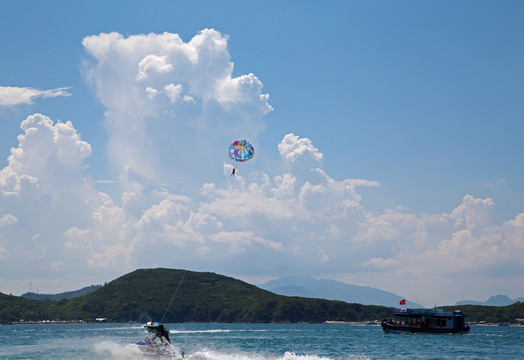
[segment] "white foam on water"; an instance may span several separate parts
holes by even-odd
[[[169,330],[169,333],[178,334],[188,334],[207,333],[229,333],[235,331],[233,330],[228,330],[215,329],[211,330]]]
[[[278,359],[279,360],[332,360],[332,358],[319,356],[317,355],[297,355],[296,353],[292,352],[286,352],[282,358]],[[346,358],[348,359],[355,360],[369,360],[371,359],[366,356],[362,355],[350,355]]]
[[[115,359],[144,359],[143,354],[137,345],[133,344],[122,345],[112,341],[104,341],[94,345],[94,349],[96,353],[102,356],[109,356]]]
[[[262,354],[244,353],[239,352],[235,353],[225,353],[208,350],[202,350],[192,354],[184,356],[186,360],[337,360],[328,357],[324,357],[316,355],[299,355],[293,352],[286,352],[281,356],[270,356]],[[362,355],[350,355],[344,359],[357,360],[370,360],[369,357]]]
[[[188,334],[207,333],[222,333],[243,332],[266,332],[269,330],[255,330],[235,329],[213,329],[209,330],[169,330],[169,333],[178,334]]]
[[[139,345],[133,344],[128,344],[124,345],[111,341],[104,341],[95,345],[94,348],[95,352],[104,358],[119,359],[152,359],[150,358],[159,359],[183,359],[180,349],[174,346],[170,346],[165,348],[161,348],[161,351],[158,351],[153,348],[149,349],[148,348],[142,349]],[[150,351],[144,351],[142,350],[152,350]]]
[[[248,353],[225,353],[209,350],[201,350],[192,354],[186,355],[186,359],[191,360],[259,360],[268,359],[265,356],[256,354]]]

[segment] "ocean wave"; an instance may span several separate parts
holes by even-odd
[[[110,357],[114,359],[143,359],[143,355],[139,348],[134,344],[123,345],[112,341],[102,341],[102,342],[95,344],[94,347],[95,352],[104,358],[105,357]]]
[[[240,353],[225,353],[208,350],[200,351],[188,356],[186,354],[186,359],[191,360],[341,360],[328,357],[325,357],[317,355],[300,355],[293,352],[285,352],[284,355],[278,356],[269,356],[266,354]],[[350,355],[344,359],[353,360],[370,360],[369,357],[362,355]]]
[[[342,358],[335,358],[311,354],[298,354],[292,351],[286,351],[280,355],[271,354],[267,352],[258,352],[228,351],[204,349],[197,350],[190,353],[184,353],[177,346],[172,346],[159,352],[152,349],[151,351],[144,351],[148,348],[142,348],[135,344],[122,344],[112,341],[103,341],[94,345],[94,349],[101,359],[128,359],[133,360],[154,358],[159,359],[184,360],[370,360],[370,358],[364,355],[346,355]],[[195,332],[228,332],[236,330],[216,330],[194,331]]]
[[[136,344],[127,344],[123,345],[112,341],[104,341],[94,345],[95,352],[100,355],[102,359],[106,358],[115,359],[131,359],[129,360],[138,359],[147,359],[151,358],[158,359],[178,359],[182,360],[184,357],[182,352],[176,346],[171,346],[159,349],[157,348],[141,347]]]

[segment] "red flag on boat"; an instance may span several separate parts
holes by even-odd
[[[406,300],[405,299],[401,299],[403,300],[400,300],[399,304],[401,305],[405,305],[406,304]]]

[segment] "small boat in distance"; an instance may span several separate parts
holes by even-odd
[[[383,320],[381,324],[384,332],[434,333],[463,333],[467,332],[471,329],[465,322],[465,316],[459,309],[452,312],[444,312],[443,309],[406,309],[394,313],[395,319]]]

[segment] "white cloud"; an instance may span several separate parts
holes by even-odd
[[[258,109],[264,115],[273,110],[273,108],[268,104],[269,96],[268,94],[261,94],[262,83],[253,73],[235,78],[228,77],[221,82],[217,96],[217,100],[226,107],[234,106],[238,106],[238,103],[244,103]]]
[[[467,194],[460,205],[451,212],[438,215],[425,214],[418,216],[401,211],[389,211],[377,216],[368,213],[365,222],[361,223],[359,233],[355,238],[359,247],[365,248],[368,244],[374,244],[374,257],[364,262],[366,266],[380,270],[381,277],[404,293],[429,304],[439,298],[451,302],[449,297],[453,296],[456,301],[467,297],[466,291],[475,291],[477,298],[488,297],[508,286],[508,281],[513,281],[514,285],[522,283],[516,275],[524,270],[524,236],[521,213],[513,220],[500,225],[493,211],[495,203],[492,199],[479,199]],[[440,281],[441,286],[431,287],[422,295],[415,292],[413,288]],[[373,276],[366,277],[378,283],[385,281]],[[442,294],[443,290],[450,292],[447,297]],[[463,286],[464,282],[468,282],[468,288]],[[406,277],[410,282],[404,284]],[[476,288],[472,288],[471,284],[476,284]],[[456,295],[462,291],[462,295]]]
[[[0,214],[0,255],[2,268],[29,261],[36,268],[49,270],[49,274],[68,273],[72,274],[113,272],[151,266],[177,266],[219,269],[224,272],[239,270],[235,267],[249,264],[267,273],[282,271],[286,266],[316,273],[360,273],[361,279],[373,279],[375,285],[385,281],[407,296],[412,290],[414,299],[423,297],[402,283],[408,276],[410,284],[423,284],[423,279],[454,286],[466,275],[481,277],[486,284],[493,278],[488,275],[494,268],[500,274],[524,268],[524,214],[500,225],[494,213],[495,202],[491,199],[479,199],[467,194],[456,209],[444,214],[412,214],[400,207],[376,214],[365,211],[357,190],[359,186],[380,186],[377,182],[359,179],[333,180],[320,167],[321,163],[311,160],[318,151],[311,142],[293,136],[293,142],[304,145],[309,149],[293,161],[298,165],[272,177],[260,170],[245,167],[235,178],[220,170],[212,182],[203,183],[198,191],[182,195],[174,188],[143,183],[136,177],[136,191],[124,193],[120,206],[107,194],[96,191],[84,174],[88,170],[83,163],[90,154],[90,145],[81,139],[71,123],[56,123],[43,115],[35,114],[23,121],[18,147],[12,150],[7,167],[0,171]],[[267,258],[285,259],[283,263],[267,267]],[[426,300],[439,295],[428,291]],[[50,158],[55,166],[43,166]],[[65,174],[69,181],[57,182]],[[289,163],[284,155],[281,161]],[[222,163],[224,170],[230,165]]]
[[[173,66],[166,62],[166,56],[156,56],[151,54],[144,57],[138,64],[138,69],[139,71],[136,78],[138,80],[143,80],[147,78],[147,72],[167,73],[173,70]]]
[[[301,157],[306,157],[310,158],[315,161],[320,163],[323,157],[323,154],[319,152],[316,148],[312,146],[311,140],[307,138],[300,138],[292,133],[286,135],[278,146],[278,148],[282,157],[291,162],[294,162]]]
[[[166,33],[131,36],[127,37],[114,33],[86,37],[83,41],[84,48],[92,60],[86,61],[86,73],[98,96],[107,109],[106,115],[109,133],[109,155],[114,167],[121,173],[128,190],[133,187],[132,183],[138,178],[151,184],[167,183],[196,188],[191,184],[201,184],[223,159],[229,143],[238,136],[255,139],[265,127],[263,116],[272,109],[268,102],[268,94],[262,94],[262,83],[252,74],[233,77],[233,64],[227,49],[227,38],[215,30],[205,29],[188,42],[183,42],[177,34]],[[189,174],[194,181],[189,182],[185,179]]]
[[[18,221],[18,219],[14,216],[10,214],[7,214],[0,217],[0,227],[2,227],[17,223]]]
[[[489,187],[493,187],[498,186],[505,183],[506,181],[506,179],[502,178],[500,178],[495,181],[486,181],[482,183],[485,186]]]
[[[152,99],[158,94],[158,90],[150,87],[146,87],[147,98]]]
[[[40,90],[32,88],[26,87],[22,87],[0,86],[0,106],[14,106],[22,104],[32,104],[35,98],[49,98],[61,96],[72,96],[68,91],[68,87],[46,90]]]
[[[71,168],[79,168],[84,159],[89,156],[91,152],[91,148],[89,144],[79,139],[79,135],[73,127],[71,122],[54,124],[51,119],[43,115],[36,114],[30,116],[22,122],[21,127],[25,134],[18,136],[19,147],[12,150],[9,160],[10,166],[19,171],[25,169],[31,171],[28,167],[28,163],[34,166],[38,162],[45,163],[46,159],[54,154],[61,165]]]
[[[350,222],[346,217],[352,211],[360,212],[356,183],[367,183],[353,180],[335,181],[316,168],[315,184],[287,172],[272,179],[260,170],[240,175],[235,178],[225,177],[230,182],[223,187],[213,183],[204,183],[200,192],[189,197],[179,195],[175,191],[156,186],[137,186],[137,191],[124,193],[122,206],[118,206],[108,195],[95,191],[90,180],[86,182],[82,174],[87,170],[83,163],[90,153],[90,146],[79,137],[72,124],[55,124],[47,117],[35,113],[21,123],[24,134],[19,137],[19,147],[12,150],[8,166],[2,172],[6,186],[11,183],[7,174],[20,180],[22,176],[30,176],[32,186],[40,191],[31,193],[30,202],[43,202],[36,217],[45,218],[45,213],[52,217],[62,212],[71,212],[71,209],[58,210],[53,204],[59,203],[68,191],[79,192],[70,205],[77,209],[57,228],[45,230],[47,224],[42,223],[34,229],[38,236],[27,234],[29,246],[39,249],[40,258],[33,255],[33,260],[52,258],[50,270],[79,271],[84,267],[103,269],[131,268],[173,260],[172,252],[190,262],[209,262],[220,261],[259,249],[267,252],[290,254],[298,250],[314,263],[323,264],[330,263],[332,247],[326,240],[324,233],[336,234],[340,238]],[[72,173],[71,182],[59,184],[48,181]],[[51,157],[61,166],[41,166]],[[60,248],[70,261],[66,261],[52,249]],[[41,235],[51,231],[53,240]],[[51,203],[46,203],[45,195],[50,194]],[[24,192],[20,184],[17,196]],[[23,224],[30,220],[23,215]]]
[[[73,228],[68,229],[64,234],[66,238],[65,246],[69,248],[89,248],[90,246],[89,242],[90,232],[89,230],[83,230],[75,227],[71,227]]]
[[[88,169],[82,164],[90,154],[90,146],[79,137],[72,124],[55,123],[47,117],[35,113],[22,122],[18,148],[12,150],[8,166],[0,171],[0,187],[3,200],[0,206],[0,255],[6,267],[21,261],[29,261],[54,272],[77,272],[128,269],[156,265],[167,266],[181,262],[190,268],[196,264],[211,266],[231,266],[248,261],[257,268],[264,268],[265,256],[276,257],[320,273],[358,271],[362,274],[385,274],[382,279],[410,276],[415,282],[445,276],[451,284],[459,274],[478,272],[483,275],[495,267],[499,273],[524,267],[524,215],[520,214],[513,220],[500,225],[494,213],[494,201],[466,195],[460,205],[450,213],[414,215],[402,208],[390,209],[378,214],[366,212],[357,191],[358,186],[379,186],[377,182],[358,179],[333,180],[318,166],[322,164],[311,160],[318,151],[312,143],[293,136],[293,141],[308,148],[304,156],[297,156],[294,161],[305,172],[296,172],[296,166],[271,178],[261,170],[242,171],[235,177],[230,177],[228,172],[219,172],[216,181],[203,184],[198,192],[182,196],[175,189],[142,184],[123,196],[122,205],[118,205],[109,195],[96,191],[83,174]],[[5,235],[18,230],[16,244]],[[281,271],[285,264],[277,265],[266,271]],[[66,175],[68,181],[50,181]],[[51,160],[55,166],[42,166]],[[72,192],[79,196],[65,196]],[[230,165],[222,163],[225,170]]]
[[[71,122],[54,124],[50,118],[40,114],[34,114],[26,118],[21,125],[24,134],[18,136],[19,146],[11,149],[11,154],[8,158],[9,166],[0,172],[0,184],[4,184],[1,191],[17,193],[20,189],[22,182],[30,182],[39,187],[44,191],[53,192],[59,192],[81,186],[83,177],[81,172],[86,166],[82,163],[91,153],[91,146],[86,142],[81,140]]]
[[[260,133],[266,126],[263,116],[272,110],[259,78],[252,74],[233,77],[233,64],[227,49],[227,38],[215,30],[204,30],[185,44],[177,34],[154,34],[125,37],[115,33],[86,37],[82,43],[92,59],[86,66],[88,77],[104,107],[109,139],[108,164],[118,172],[119,197],[97,191],[85,164],[92,151],[90,144],[82,139],[71,122],[60,123],[37,113],[22,121],[18,147],[12,149],[6,166],[0,173],[0,274],[17,268],[29,279],[35,271],[52,276],[62,273],[90,279],[103,276],[105,280],[137,268],[159,266],[199,269],[229,273],[251,272],[261,276],[304,273],[320,276],[330,274],[356,278],[370,285],[409,295],[420,301],[445,297],[449,287],[458,287],[465,278],[498,287],[493,268],[511,284],[521,284],[514,274],[524,268],[524,213],[502,224],[496,218],[494,200],[467,195],[455,209],[443,214],[413,214],[400,207],[372,213],[366,210],[358,187],[380,187],[380,182],[363,179],[333,179],[323,168],[324,154],[307,138],[285,133],[278,147],[280,158],[267,171],[257,144]],[[255,158],[240,165],[236,177],[230,176],[232,164],[227,162],[227,147],[234,138],[247,138],[258,148]],[[434,290],[420,293],[428,283],[437,284]]]
[[[187,102],[191,102],[195,100],[190,96],[186,94],[185,96],[183,93],[183,86],[180,84],[176,85],[172,84],[169,84],[164,87],[165,93],[166,91],[167,96],[172,104],[181,101]]]
[[[51,263],[51,269],[58,272],[63,271],[65,269],[65,265],[61,262],[59,261],[55,261]]]
[[[9,257],[10,253],[4,245],[4,239],[10,235],[10,229],[13,225],[18,223],[18,219],[11,214],[6,214],[0,217],[0,260],[6,259]]]
[[[390,269],[394,267],[398,267],[401,263],[397,260],[395,260],[390,258],[386,259],[382,258],[373,258],[366,261],[365,260],[364,265],[368,266],[372,266],[378,268],[388,268]]]

